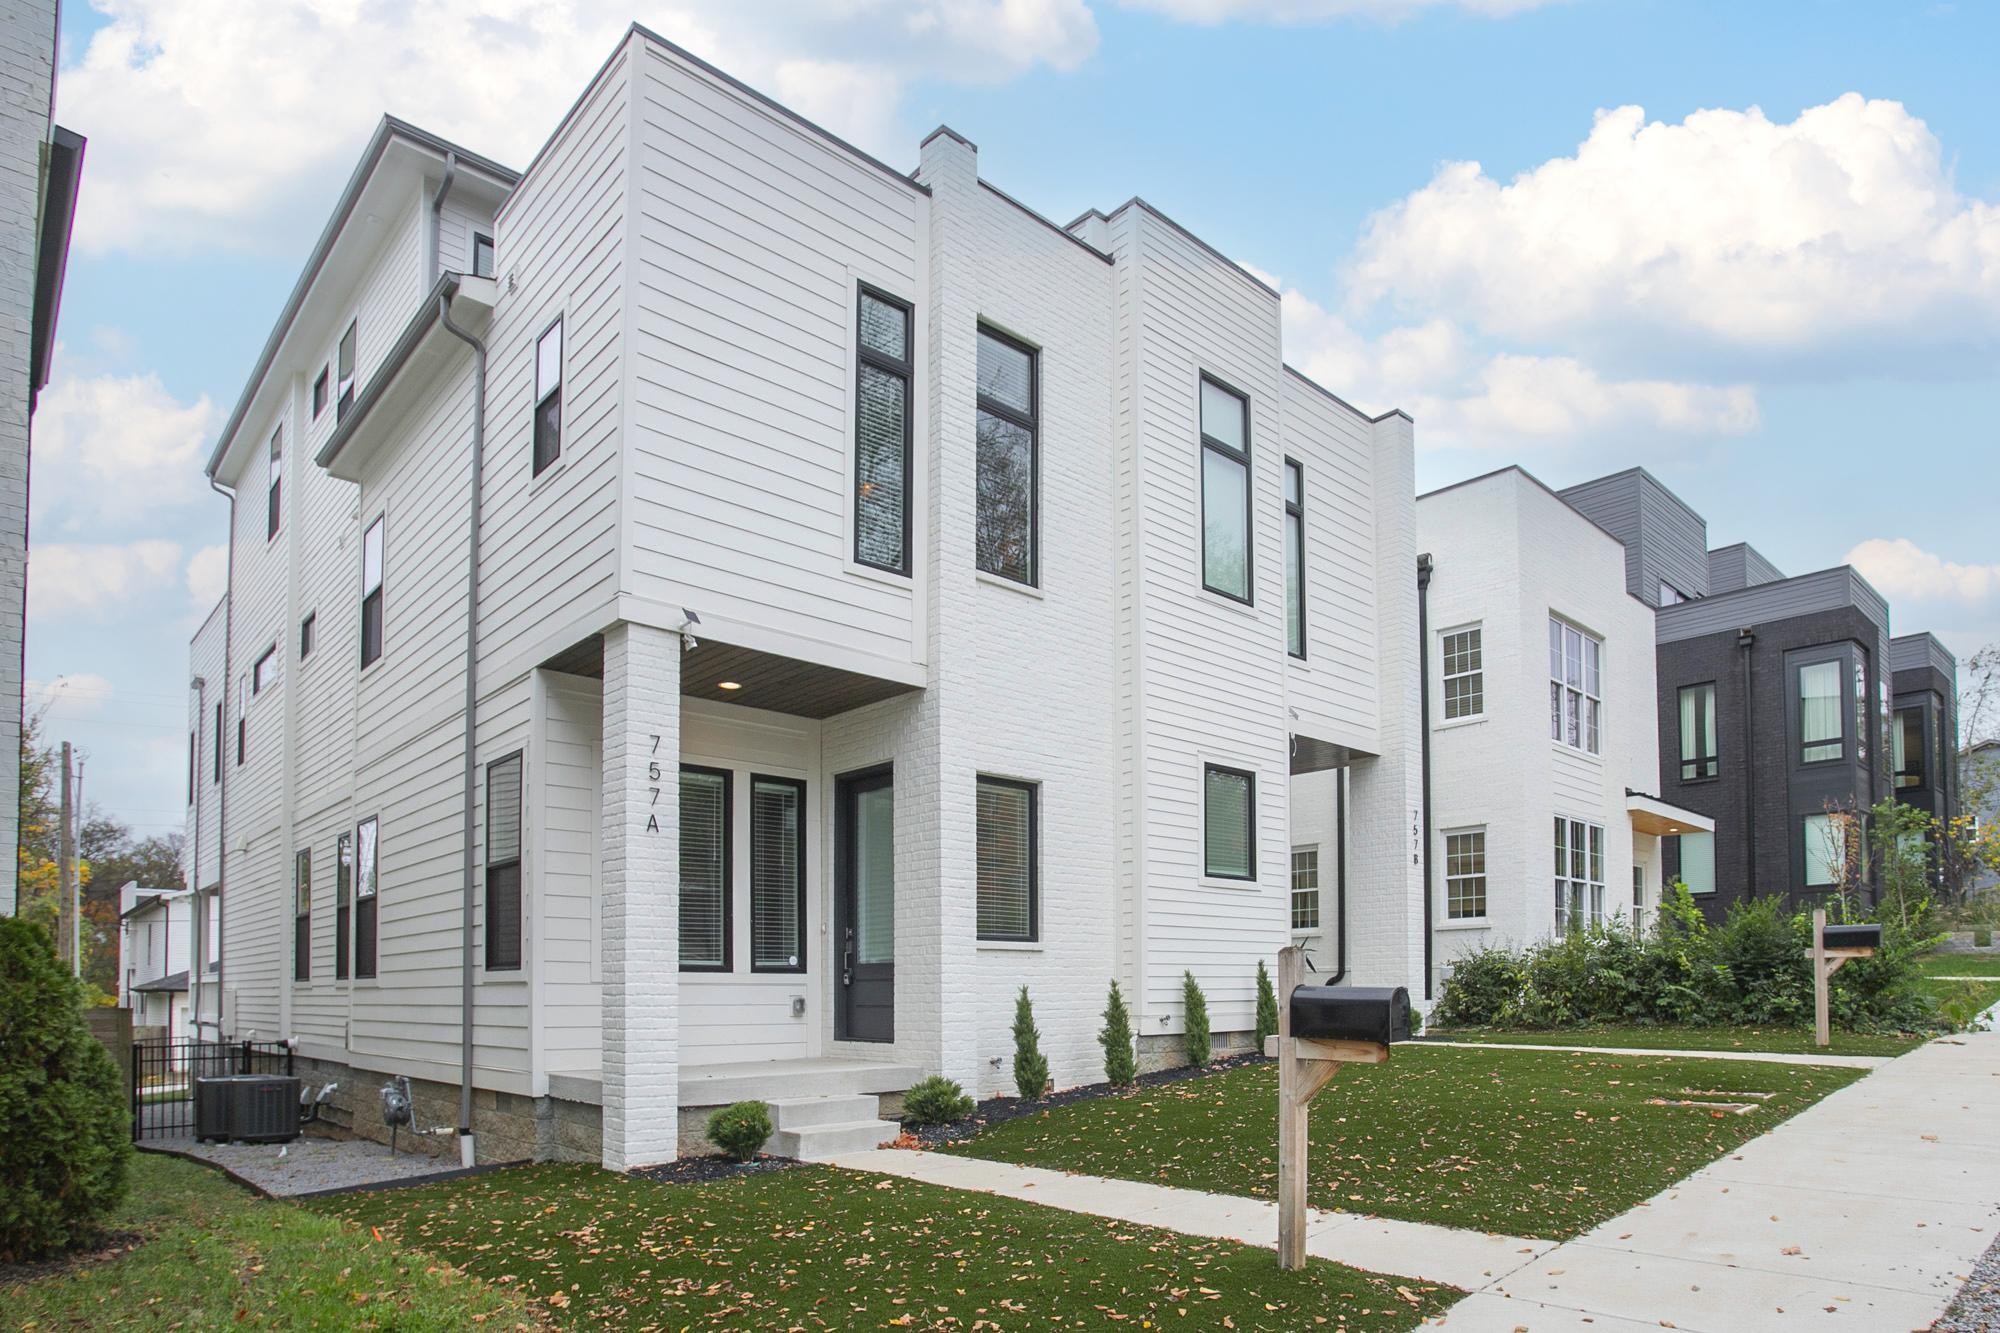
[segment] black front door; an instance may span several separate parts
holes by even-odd
[[[883,1042],[893,1041],[895,924],[893,773],[887,767],[838,779],[836,803],[837,864],[835,925],[841,967],[836,980],[836,1039]]]

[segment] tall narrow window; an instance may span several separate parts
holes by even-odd
[[[353,843],[351,834],[343,832],[338,837],[336,847],[336,887],[334,973],[336,979],[346,979],[349,975],[350,948],[352,927]]]
[[[309,849],[301,849],[296,852],[294,878],[295,913],[293,946],[294,952],[294,980],[306,980],[310,979],[311,854]]]
[[[1632,868],[1632,896],[1631,923],[1635,932],[1642,930],[1645,905],[1646,882],[1644,865],[1634,864]]]
[[[560,458],[562,441],[563,322],[560,317],[540,335],[536,343],[535,364],[535,403],[533,419],[532,474],[539,475]]]
[[[1797,670],[1801,762],[1810,763],[1841,759],[1844,752],[1841,688],[1842,682],[1841,661],[1831,660],[1802,665]]]
[[[1804,886],[1809,889],[1833,887],[1842,882],[1850,859],[1851,820],[1847,816],[1822,813],[1805,816],[1803,820]]]
[[[1604,832],[1603,827],[1557,816],[1554,821],[1555,879],[1555,918],[1558,933],[1583,929],[1586,925],[1602,923],[1605,909]]]
[[[730,920],[731,774],[724,770],[682,766],[679,778],[679,839],[680,885],[679,908],[679,964],[682,971],[728,971],[730,967]]]
[[[1293,931],[1318,929],[1320,922],[1320,890],[1319,847],[1314,845],[1292,848],[1291,853],[1290,878],[1290,924]]]
[[[250,695],[250,677],[240,676],[236,700],[237,704],[236,717],[236,763],[239,767],[247,761],[247,701]]]
[[[1441,653],[1443,680],[1444,719],[1448,721],[1483,715],[1483,629],[1476,626],[1450,632],[1442,636]]]
[[[1706,895],[1715,893],[1714,834],[1706,832],[1679,834],[1679,880],[1694,895]]]
[[[1305,524],[1303,502],[1303,468],[1297,461],[1286,459],[1284,463],[1285,483],[1286,587],[1287,642],[1290,655],[1303,659],[1307,656],[1305,630]]]
[[[978,334],[976,414],[977,457],[976,504],[976,562],[979,570],[1030,585],[1038,583],[1037,554],[1038,411],[1036,354],[1028,347],[982,327]]]
[[[355,882],[354,976],[358,979],[374,978],[377,973],[378,902],[378,858],[379,824],[375,817],[359,822],[356,837],[358,849]]]
[[[488,764],[486,775],[485,924],[485,968],[489,971],[516,970],[522,966],[522,754],[518,751]]]
[[[219,784],[222,778],[224,745],[224,705],[219,701],[213,708],[213,768],[212,779],[213,783]]]
[[[1918,788],[1925,785],[1925,763],[1926,757],[1924,709],[1919,705],[1896,710],[1890,734],[1894,785],[1898,788]]]
[[[857,563],[905,575],[910,572],[910,480],[912,468],[911,359],[911,307],[864,286],[858,295],[854,557]]]
[[[384,620],[383,592],[384,570],[384,532],[385,516],[378,516],[368,527],[363,537],[361,623],[360,627],[361,665],[364,669],[378,659],[383,652]]]
[[[1255,808],[1255,778],[1252,773],[1213,765],[1204,765],[1204,873],[1211,878],[1251,880],[1255,878],[1254,814]]]
[[[805,972],[806,869],[804,835],[806,812],[806,783],[792,779],[752,775],[750,803],[750,893],[752,968],[754,972]]]
[[[1038,939],[1036,789],[1028,784],[980,776],[976,792],[976,918],[978,939],[993,941],[1030,941]]]
[[[494,241],[492,237],[483,233],[474,233],[472,239],[472,276],[489,278],[495,275]]]
[[[302,621],[300,628],[299,654],[301,661],[309,656],[316,645],[316,612],[308,614]]]
[[[311,413],[315,420],[322,414],[329,400],[331,366],[323,366],[313,383],[311,394]]]
[[[1552,616],[1549,622],[1551,737],[1557,742],[1596,755],[1601,749],[1601,687],[1602,641]]]
[[[1681,778],[1684,782],[1717,777],[1719,770],[1717,746],[1716,697],[1714,683],[1682,687],[1678,692]]]
[[[357,345],[358,320],[351,322],[339,341],[336,356],[337,377],[336,394],[336,422],[343,420],[354,402],[356,385]]]
[[[1447,918],[1451,920],[1483,919],[1487,914],[1487,884],[1485,858],[1485,829],[1474,829],[1460,832],[1447,833],[1445,837],[1445,873]]]
[[[1250,530],[1250,450],[1248,400],[1239,393],[1204,375],[1200,381],[1202,556],[1202,587],[1247,604],[1252,601]]]
[[[189,735],[189,752],[188,765],[187,804],[192,806],[196,798],[199,752],[199,742],[198,731],[191,731]]]
[[[284,468],[283,431],[280,426],[270,437],[268,447],[267,540],[276,536],[280,529],[282,510],[282,488]]]

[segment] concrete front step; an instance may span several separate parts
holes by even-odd
[[[876,1094],[857,1094],[776,1099],[768,1102],[774,1126],[777,1130],[803,1129],[832,1124],[853,1124],[874,1120],[880,1116],[880,1099]]]
[[[923,1077],[922,1070],[889,1062],[837,1059],[803,1059],[683,1069],[680,1080],[680,1104],[687,1108],[714,1107],[747,1100],[770,1101],[901,1092]]]
[[[803,1161],[816,1162],[872,1149],[897,1137],[901,1128],[896,1123],[875,1119],[818,1124],[804,1127],[777,1130],[765,1144],[766,1152]]]

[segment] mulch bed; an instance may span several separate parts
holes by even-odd
[[[1181,1066],[1139,1075],[1132,1087],[1116,1088],[1107,1082],[1082,1085],[1038,1099],[1023,1099],[1017,1096],[996,1096],[978,1104],[972,1115],[949,1124],[907,1129],[896,1147],[933,1148],[967,1141],[991,1126],[1076,1103],[1131,1094],[1140,1089],[1185,1081],[1266,1060],[1260,1053],[1248,1052],[1214,1060],[1202,1067]]]
[[[796,1159],[762,1154],[749,1162],[738,1162],[719,1154],[679,1159],[670,1163],[636,1169],[629,1174],[637,1177],[668,1184],[695,1184],[784,1170],[801,1165]]]
[[[57,1276],[124,1256],[147,1242],[149,1237],[133,1230],[107,1233],[95,1246],[45,1260],[29,1262],[0,1263],[0,1288]]]

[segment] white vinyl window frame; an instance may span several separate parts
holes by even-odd
[[[1308,932],[1319,930],[1321,923],[1320,844],[1292,846],[1290,863],[1289,917],[1291,931]]]
[[[1592,756],[1602,755],[1602,694],[1603,640],[1552,612],[1549,619],[1550,736],[1555,743]]]
[[[1484,924],[1488,919],[1490,904],[1487,859],[1487,831],[1484,825],[1442,830],[1444,875],[1444,923],[1456,926]]]
[[[1444,723],[1475,721],[1484,717],[1483,623],[1474,623],[1440,631],[1438,637],[1438,654],[1441,676],[1440,696]]]
[[[1554,877],[1556,934],[1561,934],[1593,924],[1601,925],[1605,921],[1606,899],[1605,870],[1606,832],[1604,826],[1559,815],[1554,817]]]

